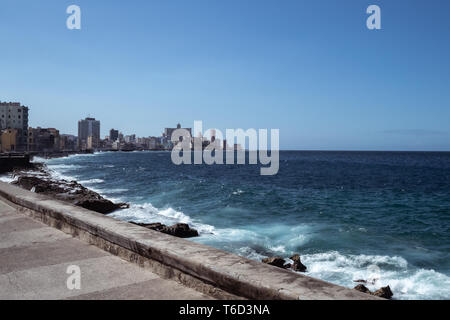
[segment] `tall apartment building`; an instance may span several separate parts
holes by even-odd
[[[99,148],[100,144],[100,122],[94,118],[87,118],[78,122],[78,143],[79,149],[83,150],[90,149],[94,149]]]
[[[0,102],[0,131],[6,129],[17,129],[16,141],[16,145],[14,147],[14,151],[27,151],[28,139],[27,137],[28,133],[28,107],[22,105],[18,102]]]
[[[114,129],[111,129],[110,132],[109,136],[109,140],[114,142],[115,141],[119,139],[119,131]]]

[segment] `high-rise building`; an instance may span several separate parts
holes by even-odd
[[[28,133],[28,107],[22,105],[18,102],[0,102],[0,131],[4,129],[17,129],[16,141],[16,145],[14,147],[14,151],[27,151],[28,139],[27,137]]]
[[[119,136],[119,131],[114,129],[112,129],[110,130],[109,139],[110,141],[114,141],[118,140]]]
[[[81,150],[90,149],[95,149],[99,147],[100,141],[100,122],[94,118],[87,118],[78,122],[78,145]],[[88,144],[89,141],[89,146]]]

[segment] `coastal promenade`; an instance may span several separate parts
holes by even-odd
[[[158,275],[133,263],[126,261],[99,248],[74,238],[70,235],[28,217],[18,212],[14,204],[0,198],[0,300],[9,299],[181,299],[210,299],[212,298],[172,280],[163,279]],[[69,289],[66,282],[71,275],[67,273],[68,266],[79,266],[81,273],[80,289]]]

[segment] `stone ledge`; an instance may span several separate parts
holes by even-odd
[[[106,250],[113,247],[115,251],[124,251],[123,255],[134,255],[133,259],[138,261],[141,256],[144,260],[153,261],[160,267],[172,268],[179,278],[186,278],[197,279],[208,285],[233,295],[250,299],[258,299],[311,300],[322,299],[345,300],[349,299],[364,300],[375,300],[379,298],[313,278],[251,260],[207,246],[154,231],[126,222],[117,220],[103,215],[4,183],[0,181],[0,195],[15,204],[35,212],[39,215],[39,219],[59,229],[70,229],[69,233],[76,235],[80,233],[97,239],[94,243]]]

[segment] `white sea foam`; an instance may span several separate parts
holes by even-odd
[[[149,223],[158,222],[169,225],[177,223],[186,223],[197,230],[201,234],[209,234],[214,232],[215,228],[210,225],[200,223],[194,220],[190,217],[182,212],[169,207],[170,208],[159,209],[155,207],[150,203],[147,203],[139,205],[133,204],[127,209],[117,211],[110,214],[110,216],[120,219],[140,223]]]
[[[236,253],[249,259],[259,261],[260,261],[267,256],[265,256],[259,253],[255,250],[249,247],[240,247]]]
[[[100,179],[91,179],[87,180],[81,180],[77,182],[81,184],[83,185],[100,184],[104,182],[104,180]]]
[[[53,179],[58,180],[76,181],[77,180],[76,176],[72,176],[68,174],[68,172],[79,169],[83,168],[83,167],[79,165],[67,164],[52,164],[48,162],[47,161],[46,165],[48,169],[48,172]],[[48,160],[49,161],[53,159]]]
[[[332,251],[322,253],[302,255],[302,262],[307,266],[308,270],[307,275],[325,280],[348,287],[353,287],[356,285],[355,280],[371,280],[374,271],[374,267],[379,270],[377,278],[375,282],[366,285],[369,289],[374,290],[389,285],[394,293],[394,298],[399,299],[446,299],[450,298],[450,277],[433,270],[417,269],[409,267],[408,263],[404,258],[397,256],[361,255],[344,255],[336,251]]]
[[[269,249],[272,251],[276,252],[280,252],[285,253],[286,251],[286,247],[282,245],[277,245],[279,246],[269,246]]]
[[[79,169],[83,167],[79,165],[67,164],[47,164],[47,167],[53,170],[62,171],[66,171],[70,170]]]
[[[48,172],[51,177],[56,180],[60,180],[75,181],[77,180],[76,177],[67,175],[67,174],[62,173],[65,171],[61,171],[54,169],[51,168],[51,167],[47,167],[49,168]]]
[[[127,192],[130,190],[128,189],[123,188],[118,188],[116,189],[108,189],[107,192],[109,194],[113,194]]]
[[[394,299],[450,299],[450,276],[428,269],[418,269],[410,266],[404,258],[397,256],[367,255],[347,255],[334,251],[319,253],[301,255],[302,261],[308,268],[306,275],[350,288],[354,287],[358,284],[354,280],[369,280],[366,286],[373,291],[385,286],[389,285],[394,294]],[[232,250],[237,254],[259,262],[270,254],[262,254],[260,250],[256,250],[248,245]],[[245,230],[230,229],[224,234],[233,239],[232,235],[239,237],[233,241],[241,241],[246,240],[254,243],[260,236],[256,234],[252,234]],[[273,255],[278,254],[284,256],[287,262],[291,262],[283,252],[288,251],[282,246],[269,246],[264,249],[269,249]],[[217,229],[217,235],[224,235],[223,230]],[[229,243],[226,236],[224,243]]]
[[[249,230],[234,228],[215,228],[213,232],[206,236],[203,242],[214,241],[219,241],[227,243],[234,242],[240,242],[244,241],[255,242],[264,241],[263,237],[255,232]]]
[[[0,181],[8,183],[11,183],[17,180],[17,177],[15,177],[11,174],[4,174],[6,175],[1,175],[0,177]]]
[[[49,159],[44,158],[40,157],[34,156],[30,162],[33,163],[46,163]]]

